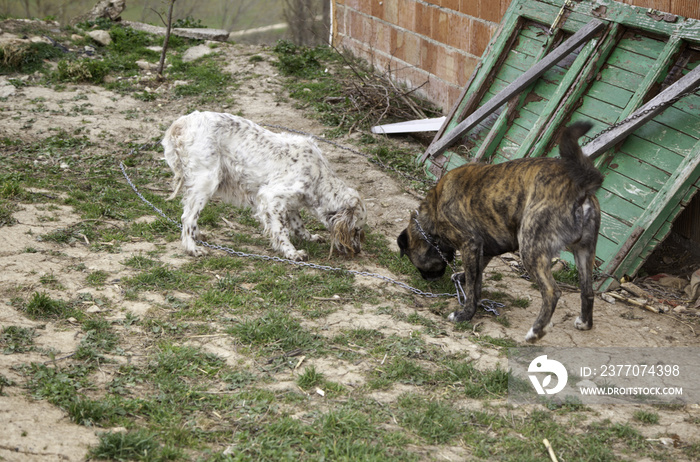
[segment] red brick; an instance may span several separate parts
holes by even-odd
[[[501,19],[503,18],[511,4],[511,0],[501,0]]]
[[[444,112],[444,109],[451,109],[454,105],[458,103],[462,92],[461,86],[456,86],[448,88],[448,99],[446,103],[442,106]]]
[[[405,1],[401,2],[401,5],[398,10],[398,24],[399,26],[408,30],[415,31],[415,24],[416,2],[411,0],[412,1]]]
[[[369,12],[373,16],[384,20],[384,4],[387,2],[381,1],[370,1],[370,10],[364,10],[365,13]]]
[[[433,14],[431,34],[431,38],[441,43],[448,43],[449,32],[448,19],[450,15],[443,10],[436,10]]]
[[[497,23],[500,22],[501,13],[500,12],[500,1],[488,0],[479,0],[479,17],[484,20]]]
[[[424,70],[432,74],[436,74],[437,54],[437,46],[434,44],[426,40],[421,40],[420,57],[420,67]]]
[[[458,65],[457,82],[460,87],[463,87],[468,82],[476,68],[479,62],[479,59],[473,57],[467,56],[462,56],[457,60],[459,61]]]
[[[443,47],[437,47],[437,58],[435,75],[448,82],[455,84],[457,83],[457,72],[458,62],[456,53]]]
[[[493,31],[492,26],[481,21],[471,20],[470,23],[470,40],[469,53],[480,58],[489,43]]]
[[[459,11],[460,5],[460,0],[441,0],[441,5],[442,7],[456,11]]]
[[[672,0],[671,5],[668,12],[689,18],[700,19],[700,3],[696,0]]]
[[[421,65],[421,39],[413,34],[406,33],[404,36],[403,46],[404,52],[404,61],[409,64],[417,66]]]
[[[384,1],[384,20],[390,23],[395,25],[399,23],[399,7],[397,1]]]
[[[417,33],[426,36],[430,37],[431,35],[432,20],[433,8],[426,5],[420,3],[416,3],[414,23],[415,23],[413,30]]]
[[[448,19],[448,27],[447,44],[460,50],[466,51],[468,43],[468,26],[469,20],[463,16],[455,14],[451,14]]]
[[[474,17],[479,17],[479,0],[460,0],[460,6],[459,11],[467,15]]]

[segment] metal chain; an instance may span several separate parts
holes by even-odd
[[[443,293],[437,293],[426,292],[416,288],[412,287],[405,283],[380,274],[363,271],[360,271],[305,262],[296,261],[289,259],[273,256],[241,252],[224,246],[214,244],[210,244],[200,240],[195,241],[202,246],[216,250],[220,250],[235,256],[290,264],[299,267],[303,267],[326,271],[344,272],[350,274],[378,279],[391,283],[418,295],[430,298],[445,297],[455,297],[457,294]],[[139,198],[165,220],[182,230],[182,224],[167,216],[165,213],[144,197],[131,180],[127,173],[123,162],[120,162],[119,166],[128,184]],[[135,152],[139,148],[134,148],[131,153]]]
[[[432,246],[438,253],[445,263],[451,267],[453,271],[451,279],[454,284],[456,289],[456,293],[460,306],[465,306],[466,302],[466,294],[459,276],[461,274],[453,263],[449,261],[440,249],[434,239],[431,239],[421,226],[416,215],[413,219],[420,233],[426,242]],[[493,313],[496,317],[500,315],[496,307],[502,308],[506,304],[487,299],[482,299],[479,303],[485,311]]]
[[[631,121],[635,120],[655,111],[660,108],[673,105],[681,99],[689,94],[694,92],[694,89],[690,89],[665,102],[656,105],[648,108],[638,113],[629,116],[623,120],[610,126],[598,133],[592,138],[581,145],[584,146],[588,144],[603,135]]]

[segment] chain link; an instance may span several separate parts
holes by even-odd
[[[371,272],[361,271],[297,261],[280,257],[250,253],[235,250],[227,247],[198,240],[196,242],[205,247],[215,250],[219,250],[235,256],[289,264],[299,267],[311,268],[317,270],[342,272],[355,275],[377,279],[396,285],[417,295],[430,298],[447,297],[455,297],[457,294],[443,293],[436,293],[426,292],[402,282],[386,276]],[[156,212],[161,217],[181,230],[182,224],[169,217],[160,209],[143,196],[127,174],[124,164],[120,162],[119,166],[128,184],[139,198]],[[134,148],[130,154],[132,154],[139,149]]]
[[[440,249],[434,239],[429,236],[423,229],[418,220],[418,211],[413,219],[420,233],[426,242],[432,246],[438,253],[445,263],[451,267],[453,272],[451,279],[456,289],[456,294],[459,304],[464,307],[466,303],[466,294],[463,287],[460,276],[463,273],[459,272],[454,264],[446,258],[446,257]],[[495,316],[499,316],[499,313],[495,307],[502,307],[506,306],[502,303],[487,299],[482,299],[479,303],[485,311],[492,312]]]
[[[631,121],[635,120],[655,111],[660,108],[673,105],[681,99],[694,91],[694,89],[691,89],[679,94],[670,100],[667,101],[648,108],[638,113],[633,114],[621,121],[610,126],[596,134],[594,137],[582,144],[583,147],[601,136]]]

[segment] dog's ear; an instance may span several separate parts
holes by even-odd
[[[406,229],[401,232],[397,239],[397,243],[400,249],[400,257],[402,257],[406,255],[406,251],[408,247],[408,234],[407,229]]]

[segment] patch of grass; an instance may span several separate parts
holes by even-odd
[[[567,284],[578,287],[579,277],[578,269],[575,265],[565,264],[565,268],[561,270],[555,271],[552,274],[554,278],[557,282]]]
[[[101,319],[86,320],[82,326],[84,333],[81,343],[77,350],[75,355],[78,360],[100,360],[100,353],[108,353],[113,351],[117,345],[119,338],[117,334],[113,331],[109,322]]]
[[[190,290],[195,290],[202,287],[208,278],[206,275],[196,274],[180,269],[173,269],[163,266],[155,266],[146,271],[142,272],[132,277],[124,278],[122,281],[125,287],[136,290],[181,290],[187,288]]]
[[[93,367],[82,365],[77,365],[65,367],[51,367],[41,364],[34,363],[24,367],[25,373],[28,378],[27,387],[35,398],[44,399],[66,410],[68,409],[70,404],[80,396],[79,390],[89,389],[92,385],[89,379],[89,375],[93,371]]]
[[[30,300],[25,304],[24,309],[28,316],[34,319],[54,320],[66,319],[73,316],[79,320],[84,317],[82,313],[66,301],[52,299],[46,292],[35,292]]]
[[[11,380],[7,379],[4,375],[0,374],[0,396],[4,396],[6,395],[3,391],[4,387],[7,386],[12,386],[15,384]]]
[[[466,397],[477,399],[490,398],[498,399],[506,396],[508,392],[508,372],[499,368],[491,370],[487,370],[483,371],[475,368],[472,363],[463,361],[448,361],[445,365],[443,370],[438,372],[435,377],[436,381],[449,384],[452,386],[462,386]]]
[[[463,431],[464,421],[464,416],[449,404],[435,400],[429,400],[422,396],[414,394],[404,394],[398,398],[397,402],[400,412],[399,423],[417,434],[429,444],[445,444],[453,440]]]
[[[180,459],[183,455],[180,451],[170,447],[162,447],[158,441],[156,435],[152,434],[146,430],[139,430],[128,432],[108,432],[100,435],[100,441],[97,447],[91,449],[90,454],[91,458],[122,461],[130,460],[157,461],[175,460]]]
[[[41,284],[49,287],[53,289],[59,289],[63,288],[58,279],[53,273],[45,274],[39,277],[39,281]]]
[[[634,412],[633,417],[636,420],[644,424],[649,425],[654,425],[659,423],[659,417],[658,413],[642,410],[638,410]]]
[[[14,225],[18,221],[13,217],[13,213],[17,211],[19,207],[14,203],[0,198],[0,227],[5,226],[9,226]]]
[[[86,276],[86,283],[91,286],[96,287],[103,286],[106,282],[109,275],[106,271],[102,270],[97,270],[90,273]]]
[[[35,329],[16,326],[4,326],[0,332],[0,349],[3,354],[25,353],[34,350],[34,340],[38,335]]]
[[[79,59],[64,59],[59,61],[52,77],[55,81],[60,82],[77,83],[84,82],[98,84],[102,82],[104,78],[109,72],[109,67],[104,61],[87,58],[81,58]]]
[[[46,61],[63,56],[63,52],[58,48],[46,43],[41,42],[37,43],[21,43],[13,41],[9,41],[0,46],[0,72],[4,74],[19,72],[28,74],[45,69]]]
[[[531,302],[529,299],[525,298],[516,298],[512,300],[511,299],[511,304],[516,307],[523,308],[527,308],[530,306]]]
[[[499,272],[493,272],[495,273],[491,273],[485,280],[497,282],[502,281],[503,277],[503,274]]]
[[[299,375],[296,382],[299,387],[305,390],[309,390],[313,387],[321,385],[325,382],[324,374],[316,370],[317,369],[313,366],[307,367],[301,375]]]
[[[410,384],[420,386],[432,381],[432,374],[427,370],[413,360],[399,357],[395,358],[376,368],[371,379],[368,382],[369,387],[373,389],[385,389],[391,386],[395,383]]]
[[[272,309],[260,317],[238,323],[226,329],[226,333],[236,337],[244,345],[260,346],[265,353],[278,352],[289,352],[299,349],[303,349],[305,354],[322,349],[323,342],[320,338],[302,327],[298,320],[286,313]]]
[[[281,73],[285,75],[303,78],[312,78],[321,75],[323,71],[321,61],[333,57],[333,53],[329,47],[323,46],[319,46],[314,48],[300,47],[287,40],[279,40],[273,49],[273,53],[277,54],[278,59],[275,65],[279,68]]]

